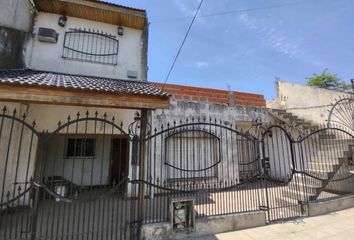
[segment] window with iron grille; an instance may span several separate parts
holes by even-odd
[[[115,36],[105,33],[93,30],[71,29],[65,33],[62,56],[64,59],[68,59],[82,61],[101,63],[105,64],[116,65],[118,56],[118,47],[119,43]]]
[[[169,181],[195,179],[213,179],[218,177],[218,165],[221,161],[220,150],[221,148],[220,143],[220,139],[212,133],[201,130],[188,130],[186,131],[181,131],[168,136],[165,141],[166,146],[165,159],[165,164],[168,166],[167,171]]]
[[[69,138],[67,141],[66,153],[66,157],[68,158],[75,157],[82,157],[80,158],[89,157],[94,157],[96,153],[96,139],[94,138]]]

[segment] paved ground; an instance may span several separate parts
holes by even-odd
[[[224,240],[253,240],[257,239],[268,240],[316,240],[320,239],[327,240],[354,240],[354,208],[325,215],[315,217],[300,219],[283,223],[279,223],[256,228],[220,234],[212,236],[197,238],[199,240],[217,240],[215,239]]]

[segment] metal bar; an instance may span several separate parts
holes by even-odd
[[[145,179],[145,147],[146,141],[144,140],[146,135],[146,128],[147,114],[147,110],[145,109],[141,109],[141,113],[140,132],[140,140],[139,144],[140,146],[139,151],[140,149],[139,160],[139,176],[140,184],[139,182],[138,205],[138,220],[137,218],[139,230],[138,231],[138,238],[140,239],[141,234],[140,231],[141,223],[143,222],[144,216],[144,204],[145,188],[145,184],[141,181]]]

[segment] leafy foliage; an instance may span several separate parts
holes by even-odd
[[[343,91],[347,91],[351,89],[351,85],[346,83],[339,78],[336,74],[332,74],[327,72],[328,69],[326,69],[320,74],[313,74],[311,77],[307,78],[307,85],[312,86],[314,86],[331,90]]]

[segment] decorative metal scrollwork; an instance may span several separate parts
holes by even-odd
[[[329,114],[327,126],[330,127],[335,127],[333,126],[339,127],[350,133],[354,132],[354,99],[350,97],[346,98],[342,98],[338,100],[335,104],[333,104],[331,109],[329,112]]]
[[[144,124],[146,129],[145,130],[146,133],[144,134],[149,135],[151,132],[151,125],[147,120],[147,119],[141,117],[139,112],[136,112],[134,118],[134,120],[128,127],[129,134],[132,138],[138,135],[139,135],[142,124]]]

